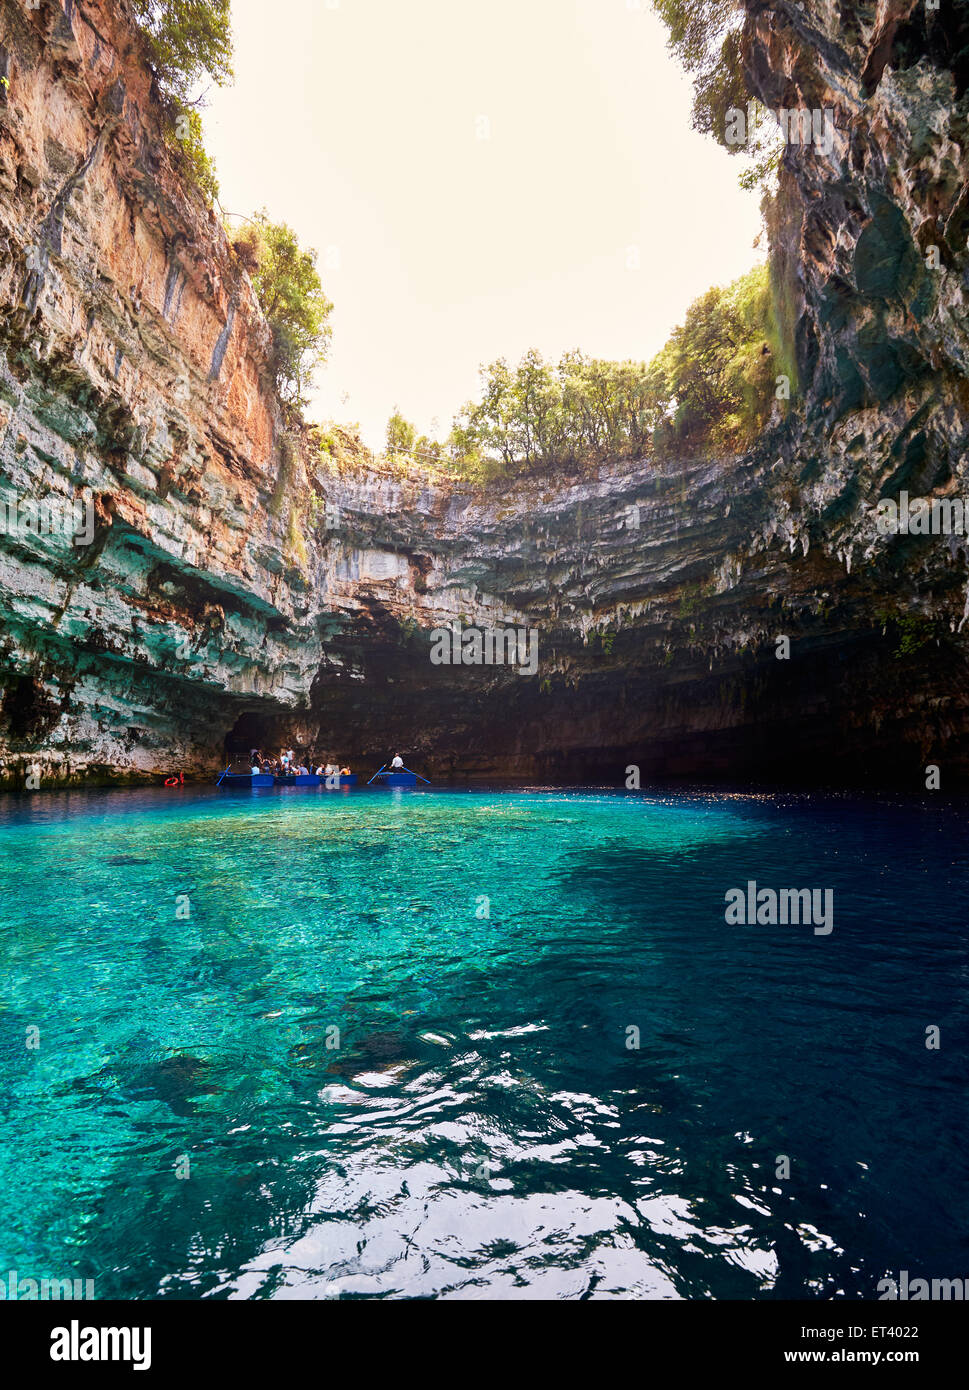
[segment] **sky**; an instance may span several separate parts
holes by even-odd
[[[763,257],[752,245],[760,229],[759,195],[739,189],[740,161],[690,128],[691,85],[666,47],[666,31],[645,0],[232,0],[236,83],[210,92],[204,117],[207,146],[216,163],[224,211],[245,216],[263,207],[317,250],[323,286],[334,305],[332,346],[306,416],[358,424],[369,447],[382,448],[388,416],[397,407],[425,433],[444,438],[460,405],[478,394],[478,366],[502,356],[514,363],[533,346],[553,361],[573,348],[603,358],[648,360],[662,345],[693,299],[712,284],[726,284]]]

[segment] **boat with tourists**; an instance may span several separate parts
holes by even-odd
[[[430,785],[429,780],[406,768],[398,756],[388,768],[386,764],[368,781],[368,786],[372,786],[376,782],[383,786],[390,787],[416,787],[419,781]]]
[[[328,774],[301,773],[297,774],[275,774],[274,779],[275,785],[290,787],[321,787],[330,790],[356,786],[358,779],[356,774],[332,773]]]
[[[253,749],[246,770],[236,770],[240,764],[231,762],[218,779],[217,786],[224,789],[264,789],[274,787],[332,790],[357,787],[359,777],[346,766],[340,767],[335,763],[320,763],[313,769],[312,762],[308,766],[295,757],[292,750],[283,753],[280,758],[264,757],[259,749]],[[430,785],[429,780],[405,767],[400,756],[396,755],[391,764],[382,766],[366,786],[415,787],[419,781]]]
[[[356,787],[359,779],[348,766],[340,767],[337,763],[311,760],[309,765],[299,760],[290,749],[282,754],[279,758],[264,756],[260,749],[253,749],[248,759],[236,758],[231,760],[216,782],[221,789],[263,789],[275,787],[295,788],[300,790],[319,789],[333,790]]]
[[[267,789],[274,787],[275,781],[273,774],[253,773],[234,773],[226,769],[217,782],[217,787],[227,790]]]

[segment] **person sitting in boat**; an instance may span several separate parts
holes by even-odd
[[[332,763],[327,763],[325,770],[325,776],[332,776],[338,774],[339,770],[336,764]]]
[[[259,765],[256,761],[253,761],[251,768],[251,775],[257,776],[261,774],[261,769]]]
[[[396,754],[392,761],[391,767],[395,770],[403,769],[404,767],[403,761],[399,754]]]
[[[316,767],[314,775],[319,776],[323,776],[325,771],[323,763],[321,763]]]
[[[347,776],[352,775],[351,770],[349,766],[344,766],[340,771],[342,776]]]

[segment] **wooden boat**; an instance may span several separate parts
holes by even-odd
[[[234,774],[226,772],[219,780],[217,785],[223,789],[253,789],[270,788],[274,786],[274,777],[270,774]]]
[[[405,767],[399,770],[389,769],[385,765],[374,776],[367,785],[369,786],[380,779],[380,785],[394,787],[415,787],[419,781],[429,784],[428,780],[413,772]]]
[[[293,786],[305,788],[320,787],[327,789],[334,789],[326,775],[308,774],[310,775],[277,775],[274,780],[276,785],[283,786]],[[338,787],[351,787],[357,785],[357,774],[351,774],[345,775],[339,774]]]

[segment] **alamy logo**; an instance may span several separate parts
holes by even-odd
[[[525,628],[483,629],[472,626],[463,629],[459,622],[448,628],[434,629],[431,634],[430,661],[436,665],[515,665],[521,675],[535,675],[538,665],[538,630]]]
[[[16,1270],[10,1270],[5,1278],[0,1277],[0,1300],[13,1301],[27,1301],[94,1300],[94,1279],[66,1278],[21,1278]]]
[[[964,1301],[969,1281],[961,1278],[928,1280],[924,1278],[916,1278],[910,1281],[908,1271],[902,1269],[897,1280],[890,1276],[883,1279],[878,1283],[878,1301],[919,1301],[923,1300]]]
[[[880,499],[875,508],[875,517],[878,533],[882,535],[904,534],[925,535],[937,535],[964,534],[966,529],[967,507],[961,498],[934,498],[918,497],[910,499],[907,491],[901,491],[898,503],[891,499]]]
[[[52,1328],[50,1358],[54,1361],[131,1361],[135,1371],[151,1369],[151,1328],[81,1326],[77,1320],[72,1320],[68,1328],[64,1326]]]
[[[0,498],[0,533],[15,536],[46,536],[59,534],[71,539],[76,546],[89,545],[94,537],[94,503],[90,497],[67,498],[50,495],[41,499],[10,495]]]
[[[758,889],[755,880],[749,880],[745,889],[731,887],[725,894],[725,921],[730,924],[758,925],[813,925],[815,935],[829,935],[833,929],[833,889],[788,889],[779,891],[766,888]]]
[[[773,113],[777,121],[782,139],[788,145],[813,145],[827,156],[833,151],[835,130],[833,109],[781,108]],[[746,111],[732,106],[726,113],[725,142],[729,145],[743,145],[752,139],[762,119],[759,109],[751,101]]]

